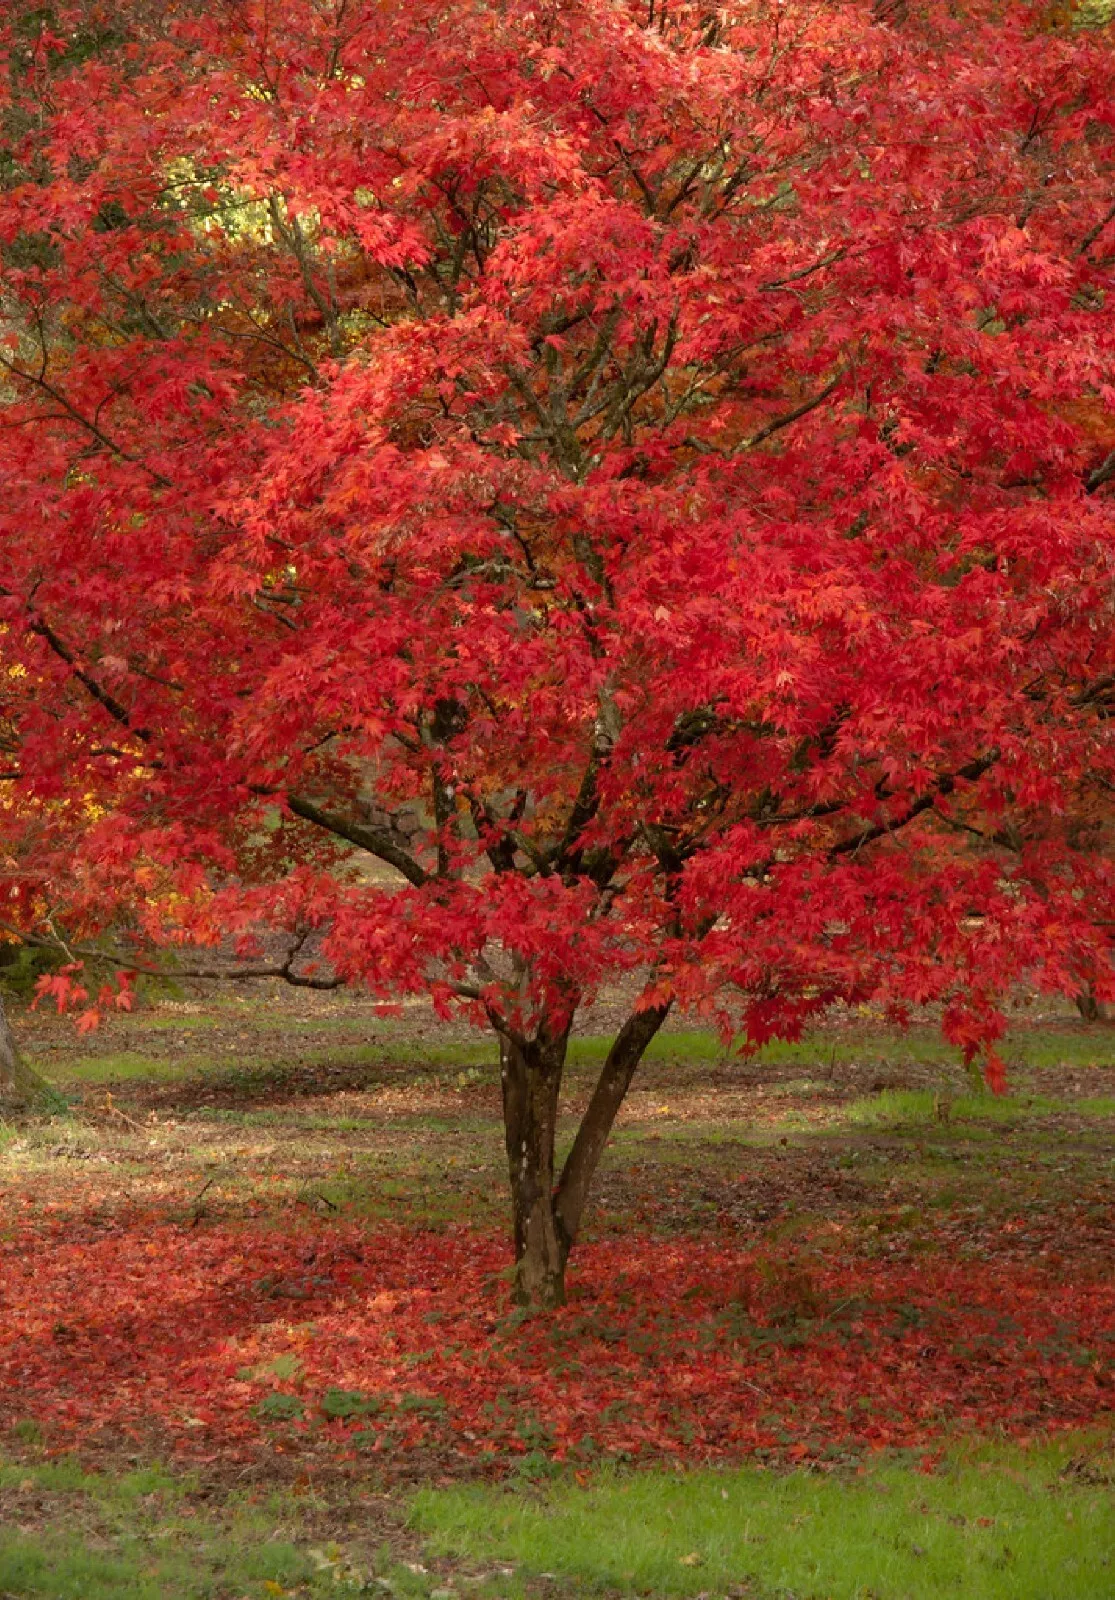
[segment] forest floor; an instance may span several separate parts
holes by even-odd
[[[0,1597],[262,1600],[265,1595],[704,1595],[821,1600],[915,1600],[937,1596],[1091,1600],[1115,1591],[1115,1028],[1082,1025],[1069,1012],[1020,1011],[1006,1044],[1011,1092],[996,1098],[976,1087],[928,1025],[897,1036],[868,1012],[841,1015],[803,1041],[740,1060],[709,1035],[676,1027],[658,1038],[617,1125],[570,1274],[570,1305],[552,1318],[512,1310],[495,1049],[415,1006],[388,1020],[354,998],[261,990],[155,999],[86,1037],[42,1011],[13,1018],[24,1050],[71,1101],[70,1116],[0,1130]],[[562,1111],[568,1139],[616,1019],[604,1003],[574,1043]]]

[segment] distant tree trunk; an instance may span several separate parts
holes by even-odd
[[[1075,997],[1075,1003],[1083,1019],[1088,1022],[1105,1021],[1109,1018],[1105,1004],[1097,999],[1092,988],[1091,983],[1087,983]]]
[[[617,1114],[644,1052],[668,1013],[668,1004],[633,1013],[614,1040],[562,1171],[555,1181],[555,1140],[560,1092],[570,1029],[541,1026],[533,1040],[501,1035],[501,1077],[516,1264],[515,1298],[520,1304],[545,1309],[561,1306],[565,1298],[565,1267],[578,1234],[590,1185]]]
[[[5,1013],[2,998],[0,998],[0,1109],[29,1111],[59,1109],[60,1098],[47,1082],[24,1061],[18,1050]]]

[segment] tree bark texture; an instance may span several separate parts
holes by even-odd
[[[2,999],[0,997],[0,1109],[7,1111],[58,1110],[62,1104],[60,1097],[42,1077],[24,1061],[18,1049],[7,1018]]]
[[[516,1263],[515,1298],[522,1304],[543,1307],[559,1306],[564,1300],[564,1272],[569,1246],[559,1235],[553,1200],[557,1109],[569,1031],[551,1035],[544,1027],[533,1040],[501,1039],[501,1080]]]
[[[554,1030],[543,1025],[532,1039],[501,1035],[501,1077],[516,1264],[515,1297],[520,1304],[549,1310],[564,1303],[565,1269],[570,1251],[578,1235],[590,1186],[616,1117],[644,1051],[668,1014],[668,1004],[633,1013],[613,1041],[561,1174],[557,1176],[555,1147],[559,1099],[568,1042],[568,1027]]]
[[[1097,999],[1089,982],[1075,997],[1075,1003],[1083,1019],[1088,1022],[1108,1021],[1108,1010],[1105,1004]]]

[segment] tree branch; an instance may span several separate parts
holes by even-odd
[[[669,1013],[672,1001],[631,1013],[613,1042],[555,1188],[554,1211],[565,1249],[569,1248],[577,1237],[590,1184],[614,1123],[643,1054]]]
[[[1092,245],[1111,221],[1115,220],[1115,203],[1109,210],[1084,237],[1076,252],[1077,258],[1085,256]]]
[[[1102,464],[1092,472],[1085,481],[1085,489],[1088,494],[1092,494],[1104,484],[1115,477],[1115,451],[1111,451]]]
[[[985,756],[972,761],[954,773],[944,775],[913,801],[902,816],[891,821],[872,825],[830,847],[828,854],[830,858],[858,851],[862,846],[884,836],[897,832],[933,806],[938,798],[953,793],[958,779],[970,782],[978,780],[999,760],[1001,752],[997,747]]]
[[[29,384],[46,394],[61,407],[67,419],[84,429],[111,454],[138,467],[149,475],[153,482],[164,488],[173,488],[171,480],[139,458],[131,454],[102,430],[96,422],[91,420],[78,411],[65,395],[46,379],[45,370],[37,375],[28,373],[4,355],[0,353],[0,363],[13,377]]]
[[[29,631],[44,639],[52,651],[69,666],[73,674],[82,684],[90,695],[105,709],[114,720],[142,742],[148,742],[151,736],[149,730],[136,728],[132,724],[129,712],[116,698],[78,664],[75,655],[40,614],[34,614],[28,625]]]
[[[341,977],[321,978],[295,972],[292,965],[305,944],[307,934],[300,935],[282,963],[259,966],[209,966],[168,968],[137,959],[131,953],[93,946],[70,945],[58,937],[47,938],[23,931],[1,920],[0,929],[29,947],[59,951],[70,959],[105,963],[123,970],[159,977],[231,981],[277,977],[292,986],[317,990],[331,990],[344,986],[348,981]]]
[[[817,409],[835,390],[840,380],[839,373],[815,395],[794,409],[772,420],[747,439],[737,444],[729,454],[734,456],[754,448],[778,432]]]
[[[386,832],[328,811],[301,796],[288,794],[286,800],[287,807],[294,815],[367,851],[395,868],[415,887],[421,887],[429,881],[429,875],[413,857],[394,842]]]

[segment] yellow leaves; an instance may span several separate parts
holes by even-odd
[[[1046,11],[1044,26],[1049,30],[1064,28],[1087,30],[1103,29],[1115,22],[1115,0],[1054,0]]]

